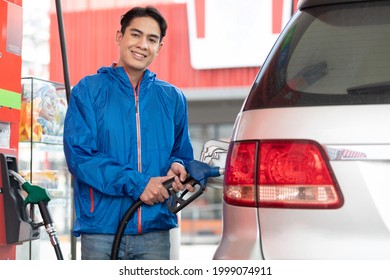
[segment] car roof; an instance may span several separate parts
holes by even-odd
[[[298,9],[302,9],[310,7],[323,5],[332,4],[348,3],[353,2],[370,2],[370,0],[303,0],[299,0],[298,5]],[[371,0],[372,1],[374,0]]]

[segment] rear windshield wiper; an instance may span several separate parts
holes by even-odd
[[[355,95],[362,95],[371,94],[375,95],[382,94],[390,94],[390,81],[384,81],[386,82],[381,82],[366,84],[348,88],[347,89],[348,94]]]

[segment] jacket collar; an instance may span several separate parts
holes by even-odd
[[[129,78],[125,70],[122,66],[116,66],[116,65],[115,61],[111,66],[105,66],[98,69],[98,73],[107,74],[110,78],[115,80],[124,85],[128,86],[133,87],[130,82]],[[141,87],[144,88],[148,88],[153,81],[155,80],[156,76],[156,74],[152,72],[148,69],[146,69],[142,77],[141,83]]]

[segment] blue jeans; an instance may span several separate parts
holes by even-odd
[[[170,260],[170,235],[169,231],[159,231],[157,232],[152,232],[139,235],[123,235],[118,254],[118,260]],[[98,234],[81,234],[81,260],[111,260],[111,252],[114,239],[114,235]]]

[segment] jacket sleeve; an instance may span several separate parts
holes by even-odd
[[[78,181],[88,185],[99,191],[108,195],[117,196],[122,196],[126,195],[130,196],[134,199],[138,199],[144,190],[151,176],[140,173],[126,165],[119,164],[117,160],[99,150],[97,143],[97,131],[98,129],[92,99],[84,80],[73,88],[64,124],[64,152],[69,171]]]
[[[175,119],[175,140],[171,155],[167,163],[162,172],[162,174],[166,174],[170,167],[173,162],[178,162],[184,165],[190,161],[194,159],[193,153],[193,149],[190,137],[188,123],[188,107],[186,99],[184,94],[179,90],[178,99],[176,104]]]

